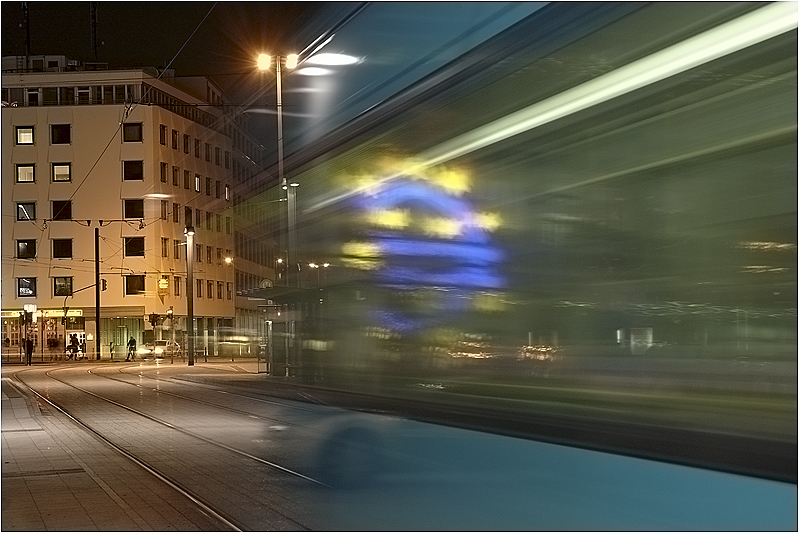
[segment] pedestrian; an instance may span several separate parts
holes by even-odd
[[[135,340],[132,336],[127,343],[128,350],[127,357],[125,361],[128,361],[135,360],[136,346],[136,342]]]
[[[27,363],[27,365],[31,365],[32,361],[32,356],[34,344],[32,339],[28,338],[25,342],[25,348]]]
[[[67,359],[73,359],[77,360],[76,356],[78,351],[78,339],[76,334],[70,334],[70,342],[66,349],[68,354]]]

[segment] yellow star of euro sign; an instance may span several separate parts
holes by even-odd
[[[502,223],[501,219],[499,214],[491,213],[477,213],[476,216],[476,221],[478,226],[490,232],[495,231]]]

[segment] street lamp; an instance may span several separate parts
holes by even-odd
[[[187,251],[186,255],[187,265],[187,327],[188,331],[187,348],[189,360],[187,365],[194,366],[194,346],[193,303],[193,263],[194,241],[193,237],[195,233],[193,226],[188,226],[184,229],[187,241]]]
[[[329,267],[331,263],[328,263],[318,264],[313,262],[308,264],[309,268],[316,269],[317,273],[318,283],[318,288],[321,284],[320,283],[320,269]]]
[[[287,272],[286,285],[291,287],[294,275],[292,266],[296,266],[294,261],[295,255],[295,236],[296,196],[295,189],[298,183],[287,183],[284,172],[283,133],[282,104],[282,82],[281,67],[283,62],[285,67],[291,69],[297,66],[298,54],[290,54],[286,56],[275,55],[276,79],[277,109],[278,176],[281,187],[286,193],[287,209],[286,218],[287,222],[285,239],[287,264]],[[257,66],[261,71],[269,70],[272,62],[272,56],[265,54],[260,54],[257,60]],[[299,275],[296,282],[299,283]]]

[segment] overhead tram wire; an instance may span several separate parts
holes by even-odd
[[[69,202],[73,200],[75,196],[85,183],[93,171],[97,166],[119,133],[125,120],[133,109],[143,101],[152,88],[152,86],[141,96],[138,102],[132,104],[125,110],[124,115],[118,125],[113,134],[89,170],[68,198]],[[174,62],[185,47],[202,25],[216,6],[215,2],[178,51],[166,67],[159,74],[156,80],[159,80],[164,73]],[[87,219],[74,220],[80,223],[80,221],[87,220],[87,227],[90,224]],[[48,270],[52,269],[52,262],[48,262]],[[40,231],[42,235],[47,228],[45,226]],[[16,269],[16,262],[14,262],[12,269]],[[44,219],[44,224],[46,225],[48,219]]]
[[[127,108],[123,117],[111,138],[92,166],[70,196],[68,200],[72,200],[96,167],[120,131],[125,119],[135,107],[141,104],[152,88],[152,85],[140,98],[138,102],[132,104]],[[213,10],[217,3],[216,1],[206,14],[167,65],[159,74],[155,81],[160,80],[166,70],[171,66],[188,43],[206,20]]]

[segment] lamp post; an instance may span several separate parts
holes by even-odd
[[[170,364],[174,363],[174,354],[175,336],[174,319],[173,312],[174,314],[173,306],[170,306],[167,311],[167,318],[168,316],[170,326],[172,343],[170,347]]]
[[[25,304],[23,308],[24,309],[25,339],[25,345],[26,365],[30,366],[32,363],[31,359],[33,346],[33,342],[30,338],[32,335],[31,331],[32,329],[31,325],[36,319],[36,314],[37,308],[36,304]],[[29,347],[30,344],[30,351]]]
[[[193,263],[194,241],[193,237],[195,232],[193,226],[187,226],[185,230],[187,249],[186,257],[187,263],[187,325],[188,337],[187,341],[188,361],[189,366],[194,366],[194,346],[193,303]]]
[[[295,260],[296,195],[295,190],[298,184],[294,183],[287,183],[284,172],[283,135],[282,102],[282,61],[286,68],[292,69],[297,66],[298,54],[290,54],[286,56],[275,55],[276,77],[277,111],[278,174],[279,182],[281,187],[286,193],[285,199],[287,204],[286,219],[286,235],[284,239],[286,259],[286,285],[291,286],[299,283],[299,275],[295,272],[298,266]],[[258,68],[263,71],[268,70],[272,62],[272,56],[265,54],[260,54],[257,61]]]

